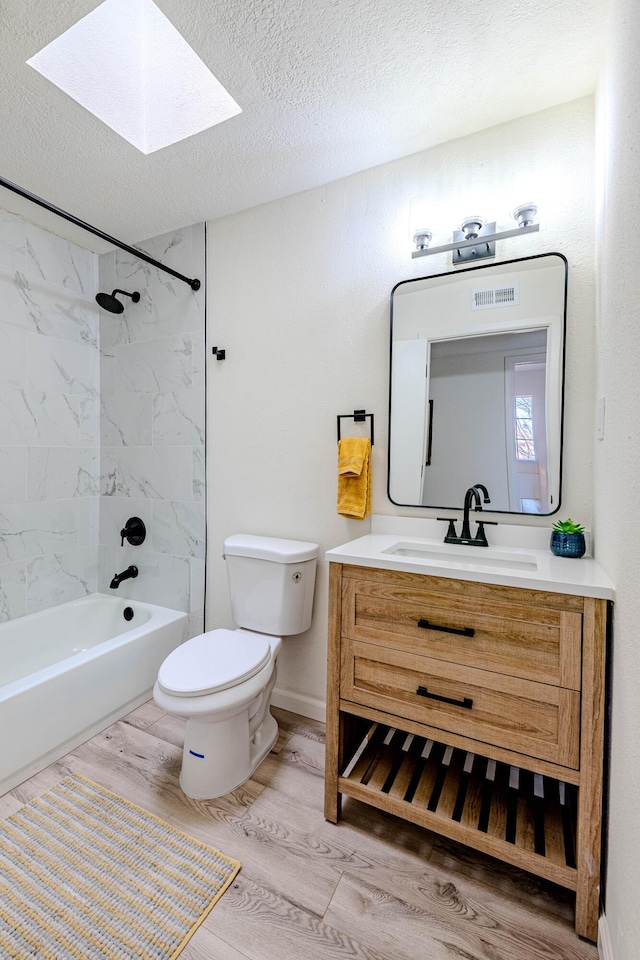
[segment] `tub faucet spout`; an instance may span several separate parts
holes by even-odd
[[[126,570],[119,574],[115,574],[110,584],[110,589],[117,589],[122,581],[132,578],[136,578],[139,572],[137,567],[131,564]]]

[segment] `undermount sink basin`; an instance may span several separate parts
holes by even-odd
[[[490,567],[503,569],[538,570],[537,556],[531,554],[503,551],[483,547],[470,547],[454,545],[433,545],[425,543],[405,541],[398,541],[380,552],[385,554],[453,565]]]
[[[365,568],[397,571],[403,577],[408,574],[471,582],[521,587],[553,593],[572,594],[585,597],[613,599],[615,589],[594,560],[586,557],[572,562],[553,555],[549,549],[549,527],[502,524],[488,528],[490,543],[489,547],[443,542],[445,528],[435,519],[382,515],[373,515],[371,532],[327,551],[325,555],[329,563]]]

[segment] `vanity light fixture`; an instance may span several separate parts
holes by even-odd
[[[533,203],[525,203],[516,208],[513,213],[513,217],[521,228],[532,226],[534,223],[534,219],[537,212],[537,206]]]
[[[464,219],[460,226],[460,231],[462,232],[464,239],[476,239],[481,231],[484,224],[484,219],[477,215],[471,215]]]
[[[417,229],[413,236],[416,249],[412,253],[412,259],[438,253],[452,251],[452,260],[454,264],[495,257],[495,241],[539,231],[539,225],[533,221],[538,210],[536,204],[529,202],[518,206],[512,214],[518,225],[516,228],[497,232],[497,222],[486,223],[480,215],[471,215],[464,218],[458,230],[453,230],[453,242],[430,248],[429,244],[432,238],[432,232],[426,228]]]
[[[416,246],[416,250],[427,250],[430,242],[433,236],[432,231],[427,228],[418,228],[414,234],[413,239]]]

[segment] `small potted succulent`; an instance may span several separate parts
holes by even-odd
[[[551,535],[550,548],[553,554],[557,556],[573,558],[579,558],[584,555],[586,547],[583,526],[570,519],[563,521],[559,521],[554,524]]]

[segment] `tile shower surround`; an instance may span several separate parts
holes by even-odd
[[[98,523],[100,482],[99,429],[99,311],[93,299],[97,281],[97,258],[91,253],[0,210],[0,620],[6,620],[84,595],[97,589]]]
[[[108,587],[111,576],[134,560],[142,572],[138,580],[121,585],[120,593],[190,611],[192,632],[203,629],[204,542],[204,292],[198,297],[185,285],[118,252],[101,257],[0,210],[0,606],[0,620],[10,619]],[[144,244],[151,255],[192,276],[204,274],[204,225],[184,229]],[[93,297],[99,288],[110,291],[116,287],[140,290],[143,299],[134,313],[129,302],[119,317],[99,311]],[[130,515],[142,516],[149,530],[143,548],[120,547],[119,530]]]
[[[99,547],[99,589],[105,592],[114,573],[135,562],[141,572],[137,579],[123,582],[118,590],[123,596],[167,605],[190,613],[190,634],[203,631],[205,545],[204,464],[205,389],[204,370],[204,286],[196,293],[186,284],[119,250],[100,258],[100,290],[119,288],[142,294],[138,304],[126,304],[124,314],[114,315],[101,311],[100,324],[101,360],[101,485]],[[182,229],[140,245],[150,256],[189,276],[205,277],[204,224]],[[147,539],[141,547],[121,546],[119,532],[129,516],[141,516],[147,527]]]

